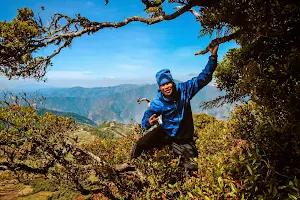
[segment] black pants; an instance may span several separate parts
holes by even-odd
[[[182,160],[181,160],[183,165],[186,169],[193,170],[197,169],[197,166],[190,161],[190,158],[197,157],[198,153],[193,138],[181,139],[176,139],[169,137],[162,127],[158,126],[148,133],[139,139],[132,149],[130,157],[130,161],[131,160],[140,156],[144,150],[148,150],[154,148],[158,148],[162,147],[166,145],[171,145],[173,151],[176,155],[181,156]]]

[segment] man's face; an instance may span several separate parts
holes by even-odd
[[[172,96],[174,90],[174,86],[173,82],[168,82],[170,83],[166,83],[160,86],[159,87],[160,90],[165,97],[169,97]]]

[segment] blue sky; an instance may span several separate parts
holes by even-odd
[[[46,76],[47,82],[43,83],[32,80],[17,80],[9,81],[0,74],[0,89],[7,89],[21,85],[38,84],[49,85],[59,87],[70,87],[74,86],[91,87],[95,87],[117,85],[125,83],[143,84],[155,82],[155,73],[163,68],[169,68],[174,78],[182,81],[190,79],[204,68],[208,58],[209,54],[198,56],[194,56],[195,52],[205,48],[212,38],[207,37],[201,38],[197,38],[201,29],[199,24],[191,13],[185,13],[177,19],[156,24],[151,26],[137,22],[118,29],[104,29],[92,35],[85,35],[79,38],[74,39],[71,48],[63,49],[61,53],[51,60],[53,64]],[[114,22],[123,20],[124,18],[136,15],[147,17],[147,14],[143,11],[144,7],[140,0],[133,0],[129,1],[119,0],[110,0],[109,4],[105,6],[105,0],[83,1],[85,0],[70,0],[66,1],[50,0],[46,1],[38,0],[5,0],[2,4],[3,8],[0,14],[0,20],[10,21],[16,16],[17,8],[26,7],[30,8],[36,13],[42,10],[39,8],[44,5],[45,9],[42,13],[44,20],[49,20],[50,16],[56,13],[61,13],[66,14],[72,17],[79,13],[93,21],[110,21]],[[219,60],[231,48],[235,45],[232,41],[220,46],[219,51]],[[174,12],[173,8],[175,4],[164,3],[167,13]],[[48,55],[51,49],[45,49],[37,53],[41,55]]]

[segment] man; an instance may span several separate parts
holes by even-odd
[[[196,157],[198,154],[193,137],[194,132],[194,128],[190,101],[198,91],[208,84],[212,80],[212,76],[217,66],[217,58],[218,44],[217,46],[209,48],[211,55],[205,68],[199,75],[186,82],[175,84],[169,69],[163,69],[156,74],[156,78],[159,88],[157,98],[151,102],[149,109],[145,111],[142,121],[142,128],[147,129],[156,124],[159,120],[158,116],[162,116],[162,123],[137,141],[131,152],[130,160],[139,157],[144,150],[151,149],[155,147],[160,147],[166,145],[171,145],[173,152],[182,157],[182,163],[186,170],[196,170],[197,166],[191,162],[191,158]]]

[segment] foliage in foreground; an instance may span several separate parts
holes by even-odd
[[[19,179],[33,184],[36,192],[43,190],[52,191],[50,199],[79,198],[102,199],[106,198],[111,199],[211,199],[277,199],[300,198],[298,178],[291,173],[279,175],[272,163],[255,145],[241,138],[241,126],[240,115],[233,115],[233,120],[219,121],[213,117],[205,115],[194,115],[197,132],[196,137],[196,143],[200,156],[194,160],[198,165],[198,171],[191,176],[187,175],[184,170],[179,164],[179,159],[166,147],[162,149],[158,149],[145,153],[134,162],[140,174],[130,172],[122,173],[115,171],[114,167],[118,164],[126,162],[131,148],[141,132],[140,126],[136,126],[134,131],[129,136],[116,139],[99,138],[91,143],[84,143],[80,146],[76,146],[76,139],[72,142],[67,142],[71,132],[61,132],[53,128],[65,126],[69,119],[54,116],[49,114],[46,121],[39,121],[45,118],[38,115],[33,109],[26,107],[17,107],[12,111],[12,107],[2,107],[1,112],[2,119],[1,136],[1,158],[2,165],[8,162],[7,166],[15,171],[20,178]],[[26,133],[24,129],[21,135],[17,130],[16,125],[3,123],[4,116],[10,116],[6,119],[14,119],[15,124],[20,123],[18,127],[31,127]],[[7,146],[3,145],[4,141],[24,141],[20,138],[26,138],[27,143],[14,144]],[[36,137],[46,138],[48,134],[48,141],[35,146]],[[90,152],[99,157],[101,161],[96,161],[89,156],[86,151]],[[36,179],[37,174],[44,174],[44,178],[40,179]],[[37,171],[37,169],[44,169],[45,165],[49,168],[45,171]],[[53,166],[44,164],[52,160]],[[24,166],[28,168],[11,168],[15,166]],[[11,152],[16,156],[11,160]],[[294,166],[294,170],[299,169]],[[31,134],[32,130],[36,131]]]

